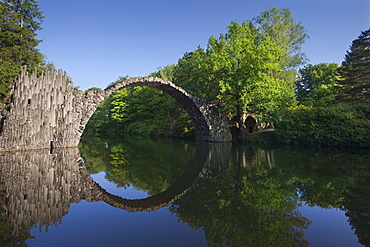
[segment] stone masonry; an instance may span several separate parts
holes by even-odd
[[[113,85],[103,90],[84,92],[74,90],[72,81],[63,70],[48,71],[37,77],[36,72],[29,74],[23,66],[19,75],[10,87],[8,96],[0,106],[0,150],[23,150],[62,147],[74,147],[78,145],[81,136],[88,121],[101,102],[114,92],[127,87],[146,86],[159,89],[167,93],[176,99],[189,114],[196,129],[197,140],[201,141],[218,142],[232,141],[226,118],[214,112],[206,100],[191,95],[181,88],[169,81],[153,77],[132,78]]]

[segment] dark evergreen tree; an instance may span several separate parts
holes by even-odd
[[[342,69],[341,71],[342,75],[345,79],[343,82],[344,92],[343,99],[353,99],[365,97],[370,97],[370,29],[367,30],[362,32],[357,39],[355,39],[346,54],[345,59],[342,64]]]
[[[17,74],[20,67],[26,65],[32,68],[41,64],[43,60],[43,56],[37,48],[37,47],[41,40],[36,39],[36,32],[41,29],[40,23],[41,24],[43,17],[41,12],[38,7],[38,3],[34,0],[2,0],[0,3],[0,64],[0,98],[3,98],[6,94],[7,87]]]

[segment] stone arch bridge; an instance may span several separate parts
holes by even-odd
[[[169,81],[154,77],[132,78],[113,85],[103,90],[84,92],[74,90],[72,80],[62,70],[48,71],[38,77],[35,72],[29,75],[24,66],[14,82],[10,87],[8,96],[0,106],[1,117],[0,124],[0,150],[22,150],[59,147],[73,147],[78,145],[81,136],[88,121],[101,102],[114,92],[127,87],[146,86],[162,90],[176,99],[189,114],[196,129],[197,141],[222,142],[231,140],[230,132],[224,117],[212,110],[206,99],[199,98],[191,95],[181,88]]]

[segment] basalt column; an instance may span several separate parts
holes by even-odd
[[[0,107],[2,108],[1,115],[2,130],[0,138],[0,148],[3,150],[19,150],[60,147],[77,146],[79,141],[78,128],[78,123],[81,117],[74,109],[73,101],[75,93],[73,87],[72,80],[62,70],[49,71],[39,76],[35,72],[29,75],[24,67],[10,88],[8,96]]]

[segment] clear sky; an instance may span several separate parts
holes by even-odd
[[[220,33],[225,33],[227,28],[231,21],[238,21],[251,20],[262,12],[275,6],[279,8],[285,7],[290,9],[295,20],[303,25],[310,37],[302,47],[302,51],[306,53],[310,64],[316,64],[321,62],[330,63],[341,63],[346,52],[354,39],[370,27],[370,0],[185,0],[39,0],[39,7],[45,18],[37,38],[43,40],[39,47],[42,53],[47,56],[47,61],[54,63],[56,67],[64,70],[82,90],[92,87],[104,88],[111,82],[116,80],[120,76],[128,75],[132,77],[145,76],[155,71],[160,67],[176,63],[185,53],[195,50],[199,45],[204,49],[211,35],[218,37]]]

